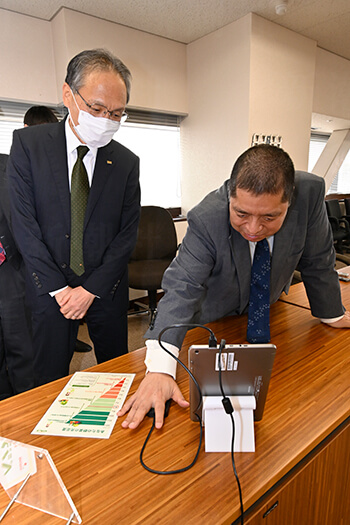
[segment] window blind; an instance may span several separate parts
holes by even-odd
[[[0,153],[9,153],[12,141],[12,135],[14,130],[23,127],[23,121],[25,113],[31,106],[40,104],[34,104],[0,100]],[[181,122],[186,115],[136,109],[132,108],[127,108],[128,118],[127,123],[132,124],[140,124],[146,127],[150,126],[179,127]],[[67,110],[62,104],[57,106],[51,105],[47,105],[55,114],[60,121],[67,114]]]

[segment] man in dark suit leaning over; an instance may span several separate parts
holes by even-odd
[[[15,131],[8,166],[10,186],[13,230],[26,266],[27,287],[32,309],[36,384],[42,384],[68,374],[70,361],[73,354],[80,320],[85,316],[90,336],[94,344],[97,361],[102,362],[127,352],[127,325],[128,287],[127,264],[136,240],[140,209],[139,160],[133,153],[112,139],[125,117],[125,109],[130,93],[130,72],[122,62],[107,51],[98,49],[81,52],[69,62],[63,89],[63,102],[70,114],[63,122]]]
[[[0,400],[22,392],[34,387],[33,362],[33,354],[31,336],[30,312],[25,301],[25,285],[24,266],[22,258],[18,251],[10,229],[10,206],[6,173],[6,166],[8,155],[0,154],[0,263]]]
[[[228,315],[239,315],[247,312],[250,296],[251,268],[257,244],[261,241],[266,245],[270,267],[269,288],[270,303],[277,301],[283,291],[287,293],[296,267],[301,272],[313,315],[335,328],[350,328],[350,315],[342,306],[338,276],[334,269],[335,257],[332,235],[324,204],[325,187],[324,180],[314,175],[303,172],[294,172],[294,166],[289,156],[282,150],[274,146],[263,145],[251,148],[242,154],[235,163],[230,180],[225,182],[219,189],[211,193],[188,214],[188,229],[177,256],[165,273],[162,284],[165,294],[159,305],[154,330],[147,332],[147,353],[145,362],[148,371],[138,390],[125,404],[119,415],[130,411],[122,426],[136,428],[152,405],[155,409],[157,429],[162,427],[165,401],[171,398],[182,407],[188,406],[174,380],[176,372],[176,361],[160,348],[157,339],[161,330],[170,325],[180,323],[207,323]],[[171,329],[164,333],[165,346],[177,356],[187,329]]]

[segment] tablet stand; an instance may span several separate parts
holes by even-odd
[[[224,410],[221,396],[203,396],[203,422],[205,429],[205,452],[230,452],[232,441],[232,424],[230,416]],[[256,406],[256,400],[254,395],[249,396],[228,396],[231,401],[234,410],[233,414],[235,426],[234,452],[255,452],[254,419],[254,410]]]
[[[73,523],[83,523],[60,476],[48,451],[43,449],[8,439],[0,437],[0,483],[10,498],[10,502],[0,516],[0,523],[13,504],[17,502],[66,520],[66,525]]]

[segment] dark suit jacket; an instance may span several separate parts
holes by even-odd
[[[0,300],[1,308],[0,323],[1,327],[0,346],[0,398],[19,393],[34,387],[32,342],[31,337],[30,314],[26,304],[25,297],[24,265],[23,260],[18,250],[10,228],[10,205],[8,191],[8,183],[5,171],[8,155],[0,154],[0,240],[6,252],[6,262],[0,267]]]
[[[8,183],[6,173],[6,166],[8,158],[8,155],[0,154],[0,240],[5,250],[7,259],[12,266],[18,271],[21,266],[22,259],[18,250],[12,234],[10,230],[10,205],[8,187]]]
[[[38,297],[68,285],[73,286],[83,285],[88,291],[102,298],[113,297],[122,280],[124,290],[127,285],[127,264],[136,240],[140,208],[139,169],[139,159],[131,151],[114,141],[98,150],[92,184],[87,205],[84,230],[84,257],[85,273],[80,278],[69,268],[70,254],[70,194],[68,176],[65,130],[65,121],[59,123],[29,127],[15,131],[7,171],[9,177],[13,231],[24,260],[31,281]]]
[[[249,300],[251,263],[249,244],[230,224],[229,215],[228,180],[219,189],[211,193],[200,203],[188,213],[188,229],[177,256],[165,273],[162,284],[165,294],[159,305],[154,329],[147,332],[146,337],[156,339],[160,331],[167,326],[176,323],[206,323],[225,316],[246,313]],[[303,172],[297,172],[293,199],[281,229],[275,234],[271,268],[271,303],[277,301],[283,291],[288,293],[294,269],[301,271],[313,315],[322,318],[331,318],[341,316],[344,311],[341,301],[338,277],[334,269],[335,257],[332,234],[324,203],[325,188],[323,179],[314,175]],[[175,329],[164,333],[164,340],[179,347],[186,331]]]

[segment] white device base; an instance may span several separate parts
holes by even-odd
[[[222,404],[222,397],[218,396],[203,396],[203,422],[205,429],[205,452],[230,452],[232,440],[232,424],[230,416],[225,411]],[[250,396],[227,396],[231,401],[234,410],[233,414],[235,426],[234,452],[255,452],[254,417],[254,410],[256,406],[256,400],[254,395]]]

